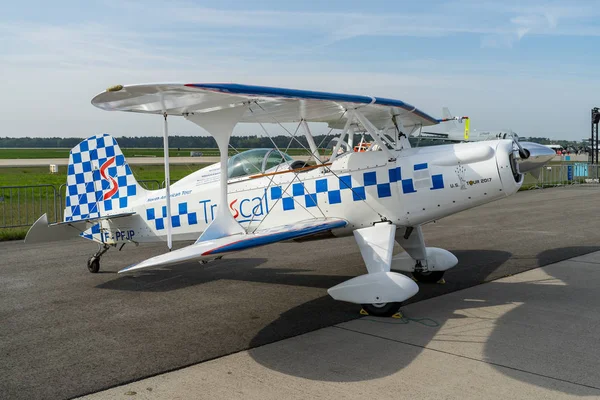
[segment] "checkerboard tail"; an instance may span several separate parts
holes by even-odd
[[[100,134],[91,137],[81,142],[70,151],[67,180],[66,199],[66,205],[64,215],[64,222],[76,221],[103,217],[122,213],[130,210],[134,199],[145,195],[145,191],[136,181],[128,164],[115,139],[107,134]]]

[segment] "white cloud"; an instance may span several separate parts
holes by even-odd
[[[207,60],[216,65],[251,59],[316,56],[326,54],[327,48],[341,41],[348,41],[358,37],[438,37],[465,34],[478,35],[482,47],[509,48],[528,35],[575,35],[600,36],[600,28],[592,17],[600,14],[589,2],[522,2],[518,3],[455,1],[422,12],[402,13],[398,11],[387,13],[249,10],[240,9],[226,10],[196,6],[179,2],[111,2],[114,9],[108,11],[117,15],[114,21],[103,22],[87,21],[78,24],[58,25],[23,22],[0,22],[0,50],[5,61],[16,64],[50,64],[70,67],[102,64],[108,67],[172,66],[185,68],[205,64]],[[154,21],[159,23],[140,23],[139,21]]]

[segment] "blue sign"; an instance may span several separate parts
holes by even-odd
[[[577,177],[587,177],[588,175],[588,165],[585,163],[576,163],[574,166],[574,176]]]
[[[568,181],[572,181],[573,179],[573,165],[569,165],[568,168],[567,175]]]

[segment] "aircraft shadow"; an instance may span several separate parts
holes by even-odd
[[[578,364],[572,360],[583,351],[594,351],[597,355],[584,357],[592,363],[600,357],[600,349],[578,348],[577,335],[600,326],[595,320],[593,328],[581,326],[589,317],[579,321],[564,321],[559,318],[548,316],[548,309],[559,308],[566,295],[565,286],[577,281],[580,286],[585,280],[584,271],[576,272],[561,266],[548,267],[549,280],[564,282],[559,285],[546,282],[519,282],[517,276],[515,282],[489,282],[472,290],[478,294],[476,298],[457,297],[434,299],[414,306],[420,315],[408,315],[413,318],[432,318],[423,322],[432,326],[420,325],[415,322],[404,324],[392,319],[363,318],[364,324],[374,326],[371,334],[363,334],[360,343],[338,339],[349,334],[356,338],[356,333],[337,327],[296,338],[293,353],[287,354],[289,347],[275,343],[277,350],[257,347],[270,342],[272,329],[295,329],[307,314],[319,318],[314,311],[322,307],[330,307],[331,301],[325,296],[303,304],[284,313],[278,319],[258,333],[252,340],[250,354],[256,362],[278,372],[315,381],[354,382],[382,378],[393,374],[408,366],[427,348],[453,352],[443,346],[474,346],[483,350],[483,358],[503,374],[530,384],[580,396],[599,395],[593,384],[588,387],[566,383],[557,385],[564,369]],[[418,301],[494,279],[512,270],[510,253],[498,251],[453,251],[460,260],[455,273],[446,274],[449,282],[459,281],[464,276],[467,281],[438,285],[421,285],[419,297],[410,300]],[[491,334],[486,336],[475,323],[456,336],[439,334],[442,327],[453,320],[467,318],[474,309],[492,310],[494,306],[506,307],[508,303],[512,308],[493,325]],[[533,262],[521,267],[521,271],[598,250],[600,247],[568,247],[539,253]],[[595,288],[589,285],[578,292],[578,304],[600,310],[600,297],[594,295]],[[600,381],[600,372],[590,364],[572,372],[574,382],[581,382],[581,373],[590,370],[588,382]],[[537,331],[539,324],[528,324],[532,319],[550,317],[553,321],[543,324],[543,332]],[[452,301],[452,307],[434,307],[435,301]],[[380,334],[388,340],[388,345],[381,346]],[[518,332],[514,331],[515,321],[524,328]],[[301,331],[288,331],[285,336],[299,335]],[[528,362],[524,365],[516,364],[525,358]],[[346,308],[341,302],[334,306]],[[511,299],[498,301],[492,298]],[[475,268],[468,263],[475,261]],[[490,296],[497,291],[499,296]],[[358,317],[355,307],[354,318]]]
[[[375,379],[393,374],[410,363],[418,353],[412,356],[392,354],[384,349],[371,346],[366,342],[357,344],[350,349],[340,348],[339,343],[328,348],[323,356],[316,355],[316,359],[311,359],[314,354],[306,353],[306,361],[299,357],[292,362],[281,363],[280,352],[268,352],[255,348],[274,341],[272,332],[277,329],[281,336],[287,337],[299,335],[313,329],[297,330],[303,319],[320,318],[320,314],[329,314],[330,310],[343,309],[347,316],[346,321],[360,318],[360,306],[342,302],[336,302],[327,295],[293,308],[282,314],[274,321],[259,332],[252,340],[250,346],[250,353],[256,361],[267,367],[287,374],[315,380],[321,380],[348,381],[358,381]],[[482,281],[480,275],[472,272],[473,268],[484,269],[483,277],[498,268],[511,257],[511,253],[500,251],[479,250],[477,251],[451,251],[459,258],[459,263],[453,270],[457,276],[462,276],[466,279],[455,277],[449,278],[446,284],[436,284],[420,285],[420,291],[416,296],[408,300],[406,304],[423,300],[478,284]],[[331,375],[329,355],[336,357],[336,364],[361,365],[370,365],[373,359],[378,359],[377,368],[368,368],[368,370],[353,370],[348,367],[346,373]],[[329,319],[328,323],[322,324],[318,327],[325,327],[345,321],[337,319]],[[436,329],[430,329],[431,338],[435,335]]]
[[[519,373],[518,369],[495,367],[498,371],[517,380],[538,385],[542,383],[551,389],[574,395],[600,395],[600,372],[597,367],[597,361],[600,357],[600,349],[597,345],[597,333],[600,329],[599,313],[600,307],[600,297],[598,296],[597,281],[589,279],[590,273],[599,265],[584,263],[573,263],[568,266],[559,264],[546,267],[545,271],[548,276],[535,281],[505,284],[501,284],[505,297],[510,298],[519,305],[503,315],[496,322],[495,327],[485,344],[484,353],[487,358],[508,366],[516,358],[528,360],[526,364],[534,364],[535,370],[542,375],[556,377],[588,386],[594,389],[573,385],[559,385],[549,380],[540,380],[537,376]],[[538,259],[542,265],[559,261],[600,250],[600,246],[576,246],[548,250],[538,254]],[[512,338],[513,346],[505,346],[507,338]],[[573,297],[573,287],[578,289]]]
[[[269,259],[251,256],[247,258],[227,258],[212,261],[206,264],[192,262],[155,269],[144,270],[131,274],[117,275],[117,278],[97,285],[96,288],[124,291],[159,292],[176,290],[219,280],[232,280],[261,283],[286,285],[327,289],[354,277],[354,275],[331,275],[312,273],[313,269],[276,267],[272,266],[261,268]],[[478,284],[495,271],[511,254],[503,252],[485,251],[453,251],[459,259],[459,265],[453,269],[454,275],[466,275],[458,279],[454,279],[444,285],[427,285],[426,290],[422,290],[406,304],[418,301]],[[333,301],[328,307],[341,304]],[[466,270],[462,265],[468,266]]]
[[[197,262],[189,263],[153,270],[143,270],[134,274],[122,275],[115,279],[99,284],[95,288],[125,291],[159,292],[176,290],[192,286],[220,280],[232,280],[272,284],[302,286],[326,289],[353,277],[351,276],[311,274],[312,269],[285,268],[271,267],[260,268],[261,265],[267,262],[268,258],[227,258],[203,264]]]

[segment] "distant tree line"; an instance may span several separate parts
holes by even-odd
[[[71,148],[75,146],[84,139],[82,138],[36,137],[24,137],[20,138],[0,137],[0,148]],[[268,137],[258,136],[232,136],[229,143],[236,148],[256,148],[273,147],[273,141],[279,148],[286,148],[290,142],[291,137],[287,135],[281,135],[277,136]],[[209,136],[169,136],[169,148],[217,148],[215,140]],[[120,147],[125,148],[163,148],[163,137],[117,137],[116,139]],[[293,140],[289,147],[292,148],[300,148],[304,147],[308,148],[308,144],[304,135],[296,135],[297,140]],[[334,136],[316,135],[314,138],[316,144],[324,147],[328,145]]]
[[[298,134],[290,145],[290,135],[281,135],[269,137],[252,135],[248,136],[232,136],[229,143],[236,148],[272,148],[274,142],[277,147],[284,148],[288,147],[293,148],[309,147],[304,135]],[[0,148],[71,148],[77,145],[84,138],[34,137],[24,137],[20,138],[0,137]],[[169,136],[169,148],[217,148],[216,141],[210,136]],[[117,137],[117,141],[122,148],[163,148],[163,137]],[[553,140],[542,137],[522,137],[521,141],[529,141],[544,144],[558,144],[566,148],[582,148],[589,144],[579,141]],[[329,145],[335,136],[331,135],[315,135],[314,139],[316,144],[323,148]],[[411,138],[411,142],[414,146],[418,141],[420,146],[425,146],[444,143],[440,140]],[[371,135],[365,135],[365,141],[372,141]],[[354,143],[357,144],[359,140],[357,136]]]
[[[527,141],[542,144],[556,144],[561,146],[565,149],[578,150],[585,150],[590,144],[586,141],[579,141],[557,140],[553,140],[548,138],[542,137],[521,137],[520,140],[523,141]]]

